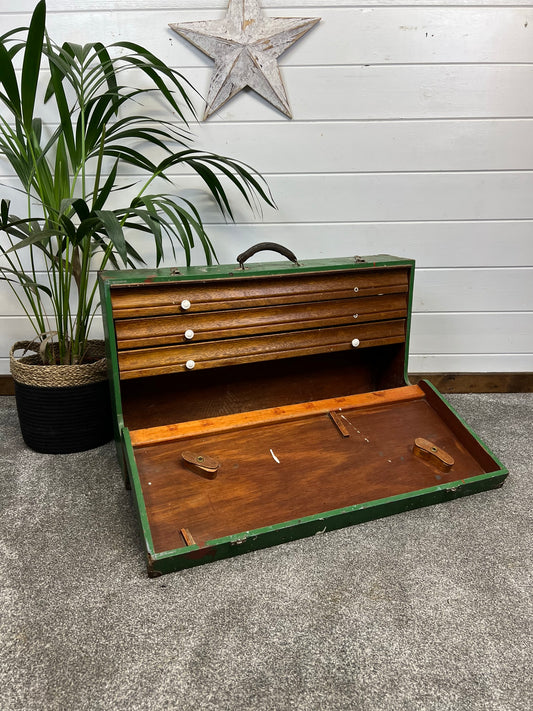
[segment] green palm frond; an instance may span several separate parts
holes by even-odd
[[[57,44],[46,32],[46,0],[41,0],[35,7],[29,27],[13,29],[0,35],[0,153],[10,164],[20,183],[15,188],[26,195],[27,213],[22,219],[11,214],[9,200],[0,198],[0,275],[11,287],[37,333],[57,331],[61,362],[79,362],[97,304],[96,290],[90,278],[91,260],[97,256],[101,266],[129,267],[144,263],[130,238],[133,233],[151,241],[157,266],[168,249],[174,258],[180,250],[189,265],[196,242],[202,247],[208,265],[217,257],[195,204],[181,197],[173,169],[183,166],[198,175],[223,214],[232,219],[234,210],[226,191],[230,185],[250,207],[256,209],[261,202],[275,206],[266,183],[250,166],[230,158],[195,149],[189,126],[196,118],[192,98],[196,91],[185,77],[140,45],[123,41],[106,46],[100,42]],[[44,68],[51,74],[43,97],[56,114],[55,128],[43,125],[37,89]],[[168,107],[169,118],[158,121],[139,110],[144,99],[153,96]],[[165,181],[166,193],[148,192],[157,177]],[[15,63],[22,57],[22,72],[16,72]],[[136,86],[135,74],[142,81]],[[41,263],[45,264],[44,280]]]

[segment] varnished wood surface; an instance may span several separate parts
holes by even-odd
[[[200,341],[288,331],[366,322],[370,320],[389,320],[407,317],[407,293],[355,299],[346,299],[269,307],[251,308],[206,313],[188,312],[175,316],[158,316],[115,320],[118,350],[189,342],[184,333],[192,329],[193,335],[190,340]]]
[[[397,403],[422,398],[425,393],[416,385],[387,390],[307,402],[298,404],[240,413],[212,418],[165,425],[160,427],[130,431],[131,441],[134,446],[145,446],[161,442],[195,436],[201,433],[215,433],[252,428],[267,425],[272,422],[282,423],[326,413],[335,410],[340,412],[350,408],[364,408],[381,406],[387,403]]]
[[[354,347],[365,348],[401,342],[405,340],[406,323],[404,319],[387,321],[374,321],[364,324],[289,332],[180,345],[128,350],[119,352],[118,356],[121,378],[125,379],[187,370],[187,362],[192,361],[194,369],[213,368],[270,359],[277,359],[335,351],[350,350]],[[351,342],[357,338],[359,342],[355,347]]]
[[[152,446],[134,448],[156,552],[185,546],[180,530],[186,528],[200,546],[209,540],[369,501],[427,488],[481,474],[485,470],[424,398],[403,402],[390,402],[374,407],[343,410],[351,436],[343,438],[326,412],[313,417],[214,434],[207,434]],[[426,437],[451,454],[456,463],[446,474],[412,453],[414,439],[419,436]],[[216,457],[221,463],[217,478],[210,481],[193,474],[180,463],[180,451],[190,449]]]
[[[182,313],[181,302],[187,299],[190,303],[189,313],[266,306],[322,301],[394,293],[406,293],[408,289],[408,268],[389,267],[385,269],[361,269],[327,273],[308,273],[284,275],[280,276],[213,279],[205,282],[193,281],[176,282],[162,285],[142,284],[131,286],[112,287],[111,296],[114,318],[124,318]]]

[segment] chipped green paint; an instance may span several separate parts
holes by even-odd
[[[199,280],[225,278],[244,278],[252,276],[271,276],[292,273],[296,274],[303,273],[322,272],[351,269],[367,269],[371,267],[414,267],[414,261],[389,255],[373,255],[364,257],[365,262],[357,262],[354,257],[331,259],[301,260],[297,266],[291,262],[275,261],[277,262],[246,263],[243,270],[238,263],[232,264],[204,266],[130,270],[118,271],[112,270],[100,272],[99,276],[100,280],[114,286],[127,285],[143,283],[170,283],[176,281]]]
[[[154,549],[150,527],[139,475],[137,467],[130,435],[128,428],[124,427],[122,430],[122,437],[124,449],[127,471],[136,504],[147,554],[152,556]]]
[[[427,506],[445,502],[482,491],[499,488],[507,476],[507,471],[503,469],[497,472],[484,474],[450,483],[330,511],[209,541],[204,548],[192,547],[177,549],[149,555],[151,574],[157,575],[184,569],[284,543],[362,523]]]
[[[120,388],[120,377],[118,363],[118,356],[110,293],[110,280],[99,278],[99,285],[100,296],[106,351],[108,377],[110,388],[111,406],[114,413],[113,423],[115,443],[119,460],[125,480],[127,478],[126,463],[124,454],[122,432],[124,426]]]

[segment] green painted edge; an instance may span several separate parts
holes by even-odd
[[[101,271],[98,276],[101,306],[105,343],[107,366],[111,400],[112,410],[114,414],[113,420],[114,434],[115,442],[121,463],[123,463],[122,440],[122,430],[124,426],[120,386],[120,380],[116,339],[112,309],[110,294],[110,283],[101,278]]]
[[[156,553],[150,556],[149,572],[153,576],[189,568],[272,546],[349,526],[367,522],[377,519],[500,487],[507,476],[505,470],[481,475],[450,483],[356,505],[237,534],[209,541],[204,548],[191,547]]]
[[[408,366],[410,347],[411,324],[412,316],[412,309],[414,289],[415,271],[415,261],[413,260],[409,263],[411,264],[409,278],[409,286],[406,323],[405,344],[404,369],[404,381],[406,385],[410,384],[408,372]]]
[[[122,430],[122,434],[124,450],[127,467],[141,526],[146,552],[149,559],[154,553],[154,546],[141,484],[130,435],[128,428],[124,427]]]
[[[289,261],[264,262],[250,263],[243,271],[238,264],[215,265],[151,269],[123,270],[110,270],[100,272],[100,279],[114,286],[144,283],[165,283],[179,281],[223,278],[232,277],[242,278],[253,276],[269,276],[290,273],[305,273],[319,271],[374,268],[375,266],[386,267],[415,265],[413,260],[387,255],[368,255],[360,258],[365,262],[356,262],[354,257],[346,257],[331,259],[301,260],[297,266]]]

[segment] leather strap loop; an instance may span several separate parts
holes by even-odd
[[[261,242],[249,248],[237,256],[236,260],[240,265],[243,270],[245,268],[243,263],[258,252],[270,250],[278,253],[285,257],[298,266],[299,264],[296,257],[292,251],[280,244],[272,242]]]

